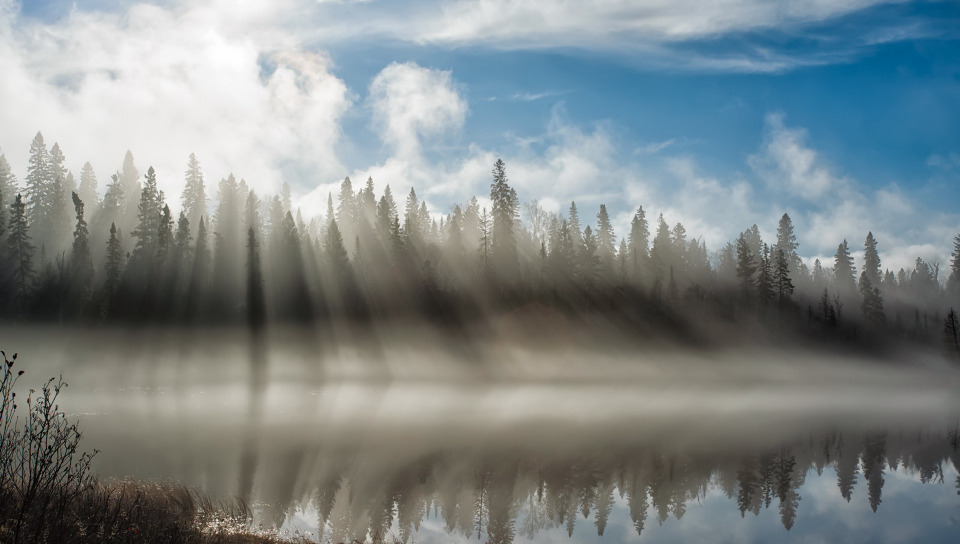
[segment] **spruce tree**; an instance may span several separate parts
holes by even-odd
[[[182,209],[189,224],[198,224],[200,217],[207,217],[207,198],[203,174],[198,160],[192,152],[188,159],[187,169],[185,173],[185,185],[181,197]]]
[[[794,286],[791,280],[790,273],[790,264],[788,259],[784,250],[778,247],[776,253],[774,279],[778,297],[778,303],[782,308],[784,304],[794,292]]]
[[[877,244],[872,232],[868,232],[864,245],[865,249],[863,270],[866,274],[871,286],[875,288],[880,286],[882,277],[880,257],[878,253]]]
[[[758,268],[757,281],[758,301],[761,309],[765,307],[769,301],[773,299],[775,293],[774,286],[774,277],[771,262],[769,246],[763,243]]]
[[[10,206],[7,241],[7,249],[5,256],[11,267],[10,275],[19,311],[24,311],[29,297],[34,275],[33,261],[34,247],[31,242],[25,204],[21,195],[18,194]]]
[[[834,276],[835,286],[838,292],[843,296],[848,296],[855,292],[854,262],[849,250],[850,249],[845,238],[839,246],[835,255],[834,268]]]
[[[157,237],[157,261],[160,266],[167,266],[166,260],[172,248],[174,240],[174,224],[171,211],[168,205],[164,204],[163,208],[160,214]]]
[[[634,280],[638,279],[641,274],[641,268],[648,256],[648,249],[650,232],[643,208],[639,206],[631,221],[631,229],[628,238],[628,245],[630,268]]]
[[[579,283],[589,291],[594,288],[600,271],[601,261],[599,254],[599,243],[590,226],[584,228],[583,239],[584,244],[583,249],[578,256],[578,264],[577,268]]]
[[[783,251],[785,257],[788,263],[790,272],[798,270],[801,262],[797,252],[799,246],[792,222],[788,214],[784,213],[780,219],[777,231],[777,241],[774,247],[774,255],[778,251]]]
[[[71,255],[71,282],[77,297],[81,300],[85,300],[91,288],[94,274],[93,262],[90,249],[88,225],[84,217],[85,204],[75,191],[71,194],[76,216],[76,224],[73,235],[73,245]]]
[[[867,322],[874,326],[882,325],[885,319],[882,302],[882,297],[879,288],[874,286],[871,282],[869,272],[865,270],[861,273],[858,284],[861,297],[861,311],[863,316]]]
[[[3,196],[0,199],[0,209],[5,210],[15,198],[15,195],[19,193],[18,181],[11,168],[4,154],[0,153],[0,192]]]
[[[50,159],[42,135],[39,131],[30,145],[27,174],[25,180],[24,194],[26,210],[26,220],[36,232],[42,236],[46,233],[51,202]]]
[[[572,201],[568,213],[569,219],[568,226],[572,241],[574,254],[579,254],[583,248],[583,229],[581,224],[577,207],[575,201]]]
[[[654,283],[655,287],[661,285],[672,260],[672,244],[671,235],[669,227],[661,213],[658,217],[658,225],[657,232],[654,238],[650,254]]]
[[[419,202],[415,191],[412,186],[406,201],[403,228],[407,241],[415,245],[419,243],[422,236],[422,226],[420,225]]]
[[[754,255],[751,250],[745,235],[742,232],[737,241],[736,250],[737,257],[736,270],[736,274],[741,287],[742,294],[744,299],[748,299],[756,284],[754,275],[757,269],[757,263]]]
[[[120,284],[123,262],[123,258],[120,237],[115,223],[111,223],[107,245],[106,258],[104,267],[105,281],[104,291],[108,301],[118,292]]]
[[[954,246],[951,256],[950,267],[950,273],[946,285],[946,291],[955,298],[960,297],[960,234],[957,234],[953,240]]]
[[[616,251],[614,230],[609,217],[605,204],[601,204],[599,212],[597,215],[597,227],[596,234],[598,246],[598,253],[601,260],[601,265],[605,270],[606,273],[610,273],[614,267],[614,258]]]
[[[503,160],[498,159],[494,165],[492,172],[493,178],[490,195],[492,204],[491,216],[492,220],[492,237],[493,259],[500,278],[509,281],[517,280],[518,265],[517,242],[515,228],[519,215],[519,204],[516,193],[509,185]]]
[[[89,162],[86,162],[81,169],[80,178],[80,182],[77,191],[78,196],[84,203],[87,214],[92,217],[100,206],[100,201],[97,178],[92,166]]]
[[[149,271],[157,251],[157,241],[160,228],[161,206],[161,197],[153,167],[149,167],[142,190],[138,207],[138,224],[132,234],[137,240],[131,258],[131,264],[136,266],[138,274]]]

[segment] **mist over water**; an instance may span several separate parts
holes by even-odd
[[[335,542],[387,534],[420,542],[468,537],[493,542],[535,540],[566,533],[588,542],[610,526],[632,528],[621,536],[670,529],[673,520],[725,511],[721,523],[752,528],[772,515],[793,534],[806,534],[804,495],[828,479],[837,497],[869,495],[868,508],[880,508],[884,476],[898,467],[896,485],[917,484],[906,493],[918,499],[956,485],[960,374],[935,354],[877,360],[824,352],[765,347],[698,350],[665,346],[640,353],[612,343],[601,349],[518,339],[464,349],[437,342],[435,329],[411,325],[371,331],[340,329],[335,341],[307,328],[267,328],[255,337],[247,329],[52,329],[48,327],[8,327],[3,333],[17,340],[31,376],[68,374],[72,386],[63,401],[67,413],[79,417],[87,447],[100,449],[94,464],[102,477],[179,481],[219,496],[244,496],[253,506],[259,523],[324,534]],[[953,513],[960,499],[939,506]],[[754,521],[741,519],[740,512],[757,513]]]

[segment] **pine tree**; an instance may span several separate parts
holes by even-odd
[[[650,254],[650,259],[653,269],[655,287],[661,285],[665,276],[667,269],[672,261],[672,243],[670,230],[661,212],[658,217],[658,225],[657,232],[654,238]]]
[[[960,296],[960,233],[954,237],[954,248],[951,255],[950,268],[950,274],[947,281],[946,288],[947,292],[956,298]]]
[[[174,242],[174,224],[171,211],[168,205],[164,204],[163,208],[160,214],[157,237],[157,260],[159,265],[163,266],[167,265],[166,259],[169,254]]]
[[[758,268],[757,287],[760,309],[764,308],[769,301],[772,300],[775,293],[774,286],[774,278],[771,263],[769,245],[763,244]]]
[[[118,291],[120,285],[122,265],[123,267],[122,258],[123,260],[120,238],[115,223],[111,223],[109,238],[107,244],[106,259],[104,267],[105,279],[105,284],[104,289],[108,300],[112,298]]]
[[[835,255],[834,274],[835,287],[842,296],[848,296],[855,292],[854,262],[849,250],[848,242],[844,239],[839,246]]]
[[[861,274],[859,279],[858,286],[861,297],[861,312],[867,322],[874,326],[878,326],[883,324],[885,320],[885,316],[883,310],[882,299],[879,288],[874,286],[871,282],[869,272],[865,269]]]
[[[172,255],[172,261],[175,273],[179,274],[183,272],[183,269],[188,259],[191,241],[190,223],[185,213],[181,212],[178,217],[177,226],[174,238],[174,243]]]
[[[880,286],[882,277],[881,268],[881,263],[877,248],[877,243],[872,233],[869,231],[865,241],[865,249],[863,270],[866,274],[871,286],[875,288]]]
[[[98,183],[95,173],[91,164],[87,161],[81,169],[79,186],[77,192],[80,199],[84,202],[86,211],[92,216],[93,212],[98,209],[100,202]]]
[[[589,225],[584,229],[583,238],[584,244],[583,249],[578,256],[578,269],[580,283],[589,291],[593,289],[600,271],[601,261],[599,254],[599,244],[597,238],[593,233]]]
[[[411,188],[406,201],[403,228],[407,241],[413,244],[419,244],[422,234],[422,230],[419,221],[420,217],[419,212],[419,202],[415,190]]]
[[[34,247],[31,242],[26,211],[26,207],[21,195],[18,194],[11,205],[8,229],[6,260],[11,264],[11,278],[15,291],[15,297],[20,311],[25,310],[34,276],[33,260]]]
[[[49,178],[50,169],[49,164],[49,154],[47,150],[41,133],[38,132],[31,144],[29,152],[29,160],[24,192],[26,211],[26,220],[36,232],[42,236],[46,233],[50,207],[51,182]]]
[[[11,168],[4,154],[0,153],[0,192],[3,196],[0,199],[0,210],[4,210],[15,200],[15,195],[19,193],[18,181]]]
[[[161,213],[161,196],[157,183],[156,175],[154,170],[151,166],[146,173],[144,185],[142,189],[138,209],[138,224],[132,234],[137,240],[131,258],[131,264],[136,266],[138,274],[146,273],[151,269],[153,257],[156,255]]]
[[[68,197],[75,189],[74,179],[65,166],[65,158],[58,143],[54,143],[49,154],[48,172],[49,188],[49,217],[48,230],[46,234],[46,242],[59,252],[59,248],[69,239],[70,212],[72,204]]]
[[[641,267],[648,257],[648,248],[650,232],[643,208],[639,206],[631,221],[631,228],[628,239],[630,269],[635,281],[641,274]]]
[[[341,183],[337,209],[336,220],[338,227],[343,226],[351,226],[356,224],[357,210],[357,203],[354,196],[351,179],[346,176]]]
[[[794,286],[790,277],[790,266],[789,261],[784,250],[777,247],[776,253],[774,279],[775,283],[780,307],[783,307],[784,304],[794,292]]]
[[[336,220],[330,222],[325,240],[325,253],[327,261],[330,265],[332,270],[337,278],[342,279],[349,274],[350,268],[348,253],[344,244],[340,230]]]
[[[73,191],[72,196],[76,217],[76,225],[73,235],[73,245],[71,255],[71,282],[78,297],[82,300],[86,299],[91,287],[94,274],[93,262],[90,249],[88,225],[84,218],[84,204],[77,193]]]
[[[788,214],[784,213],[780,219],[777,231],[777,241],[774,247],[774,255],[778,250],[783,251],[784,255],[787,260],[790,272],[798,270],[801,262],[797,252],[799,246],[792,222]]]
[[[756,284],[754,276],[757,270],[757,265],[755,257],[751,250],[743,232],[738,238],[736,248],[737,255],[736,274],[741,286],[744,299],[749,298]]]
[[[598,220],[596,233],[598,246],[598,253],[601,260],[601,265],[607,274],[611,273],[614,267],[615,245],[615,234],[605,204],[601,204],[597,219]]]
[[[574,201],[572,201],[568,211],[569,219],[568,228],[569,228],[575,254],[579,254],[583,248],[583,229],[580,221],[577,207]]]
[[[503,161],[498,158],[492,171],[493,181],[491,185],[492,217],[492,256],[499,278],[509,281],[516,280],[518,271],[518,262],[515,223],[519,215],[519,203],[515,191],[509,186]]]
[[[200,217],[206,217],[208,213],[207,206],[207,198],[203,174],[198,160],[192,152],[188,159],[187,169],[185,173],[185,186],[181,195],[182,209],[189,224],[198,224]]]

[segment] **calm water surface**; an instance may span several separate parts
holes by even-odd
[[[42,331],[23,329],[0,338],[6,346],[15,341],[31,378],[62,372],[71,384],[63,400],[68,413],[80,419],[87,447],[100,449],[95,466],[103,477],[177,480],[220,496],[243,496],[253,504],[259,524],[280,526],[336,542],[385,536],[416,542],[959,542],[960,492],[958,429],[960,378],[934,358],[879,362],[773,350],[695,353],[664,349],[639,356],[613,350],[499,348],[481,350],[445,345],[421,334],[359,338],[333,346],[310,334],[274,335],[253,350],[247,337],[226,332],[196,338],[185,333]]]

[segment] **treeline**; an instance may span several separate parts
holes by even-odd
[[[956,238],[949,273],[918,258],[912,270],[883,269],[874,235],[865,233],[863,267],[855,267],[847,239],[839,243],[833,263],[803,262],[791,218],[783,214],[774,240],[764,241],[756,224],[722,247],[711,251],[679,223],[671,227],[663,216],[648,218],[643,206],[637,208],[627,233],[616,236],[605,204],[591,217],[582,217],[574,202],[564,213],[546,212],[534,201],[522,207],[500,160],[493,166],[489,210],[473,198],[442,216],[432,213],[412,188],[400,207],[388,184],[378,196],[372,178],[358,188],[346,177],[336,198],[329,194],[325,215],[306,219],[292,207],[289,185],[278,195],[260,195],[232,175],[220,180],[211,199],[197,158],[189,156],[178,214],[174,214],[151,166],[142,177],[129,152],[101,195],[93,168],[86,162],[77,181],[57,144],[48,149],[39,132],[30,147],[29,165],[22,185],[0,155],[0,260],[0,311],[7,318],[71,321],[132,320],[160,323],[238,323],[244,320],[297,322],[407,318],[413,315],[455,323],[534,303],[581,315],[604,314],[631,320],[645,319],[702,320],[707,316],[737,321],[750,318],[816,330],[896,332],[898,336],[928,340],[942,336],[945,345],[960,346],[956,316],[949,308],[960,300],[960,235]]]

